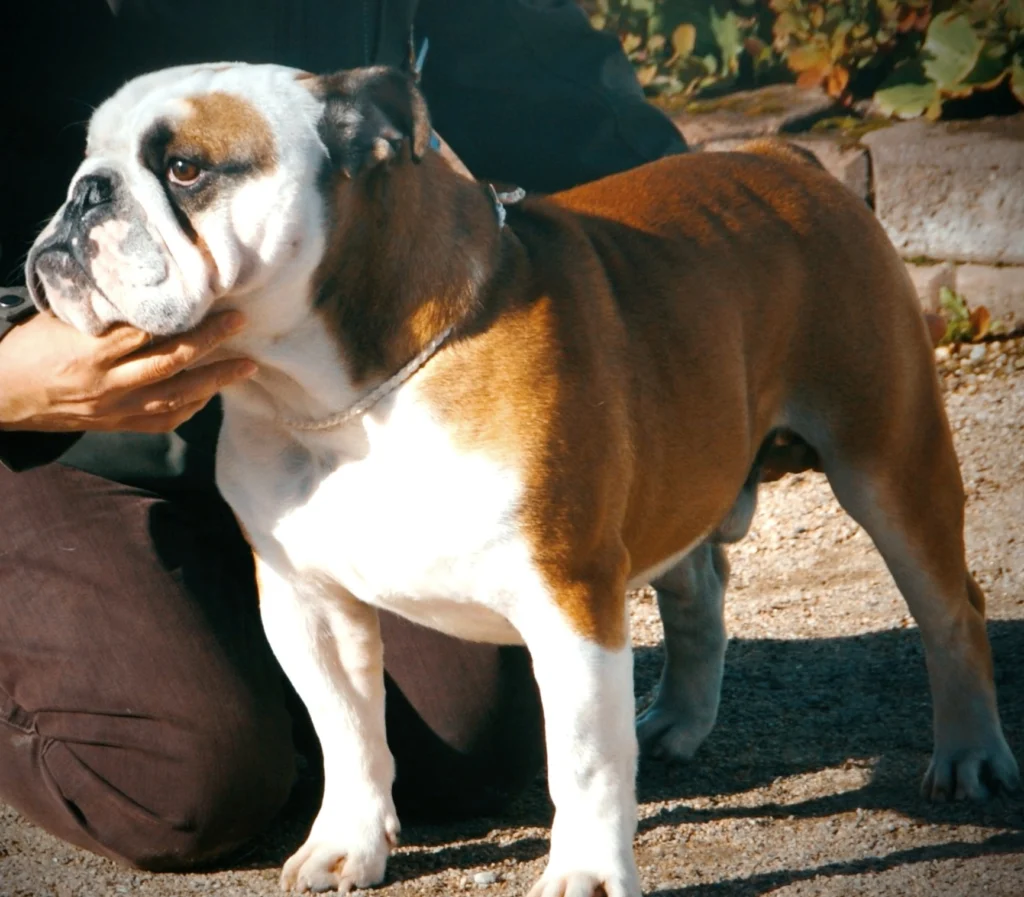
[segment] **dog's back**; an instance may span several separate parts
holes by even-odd
[[[804,163],[825,170],[824,166],[813,152],[796,144],[778,138],[767,137],[753,139],[742,144],[735,148],[734,152],[763,155],[798,164]]]

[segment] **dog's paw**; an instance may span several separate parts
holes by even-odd
[[[713,728],[715,720],[713,716],[706,720],[682,712],[669,701],[663,701],[659,698],[636,719],[636,730],[640,749],[643,754],[655,759],[674,760],[690,760]]]
[[[545,873],[530,891],[528,897],[642,897],[639,883],[634,876],[605,876],[581,871],[558,874]]]
[[[336,840],[316,836],[312,833],[303,846],[285,863],[280,880],[281,890],[319,893],[333,891],[345,894],[354,889],[370,887],[383,881],[390,850],[397,844],[398,830],[396,819],[375,836],[365,836],[346,844],[344,839]]]
[[[957,749],[936,749],[922,784],[922,795],[932,800],[984,800],[1001,793],[1013,794],[1021,791],[1021,777],[1017,762],[1004,739],[1000,736],[989,745]]]

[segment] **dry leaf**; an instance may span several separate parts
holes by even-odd
[[[803,88],[812,88],[818,86],[828,75],[831,67],[826,64],[818,67],[807,69],[801,73],[797,79],[797,86]]]
[[[834,67],[829,74],[827,82],[827,90],[830,96],[839,98],[846,89],[849,79],[849,73],[845,68],[839,67]]]
[[[987,335],[989,331],[991,323],[991,316],[987,308],[983,306],[978,306],[971,312],[969,317],[972,334],[975,339],[980,339]]]
[[[657,65],[646,65],[636,69],[636,76],[641,86],[646,86],[650,84],[656,76],[658,71]]]
[[[676,54],[681,57],[689,56],[693,51],[695,46],[697,34],[695,26],[691,24],[681,24],[673,31],[671,40],[673,48]]]

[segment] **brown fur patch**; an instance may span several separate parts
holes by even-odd
[[[352,180],[338,173],[333,180],[330,210],[333,220],[324,260],[313,281],[317,303],[328,328],[339,340],[341,353],[356,384],[394,373],[448,326],[467,320],[473,313],[498,249],[498,227],[491,203],[480,186],[463,180],[455,191],[426,172],[451,173],[444,161],[432,154],[416,165],[410,162],[406,148],[406,157]]]
[[[488,453],[518,469],[526,489],[520,521],[551,592],[577,632],[611,650],[625,644],[625,588],[627,581],[704,537],[730,510],[777,410],[778,394],[767,388],[752,402],[798,326],[787,318],[801,302],[779,296],[795,290],[792,253],[819,226],[811,194],[823,179],[805,164],[796,175],[772,160],[675,158],[544,200],[531,199],[510,208],[490,326],[435,361],[425,372],[424,390],[463,447]],[[763,294],[775,277],[772,300]],[[744,372],[755,382],[724,372]]]
[[[276,144],[270,125],[259,111],[245,99],[228,93],[214,92],[189,98],[190,114],[176,126],[173,136],[167,147],[167,156],[196,157],[207,164],[216,166],[231,163],[250,165],[262,172],[272,171],[278,165]]]
[[[483,219],[491,213],[480,192],[442,163],[401,166],[335,191],[336,226],[320,283],[324,312],[356,372],[389,375],[445,322],[462,321],[455,340],[418,375],[419,387],[461,449],[484,453],[515,471],[525,487],[518,522],[551,593],[576,632],[612,650],[625,644],[625,584],[706,537],[729,514],[761,446],[792,402],[826,415],[831,435],[850,463],[866,470],[886,453],[919,462],[924,450],[907,451],[898,420],[943,420],[924,323],[902,264],[867,207],[817,167],[772,148],[770,152],[680,155],[545,199],[529,199],[508,208],[508,227],[501,233]],[[472,252],[488,265],[489,287],[478,293],[468,289]],[[952,455],[948,432],[936,432],[935,439]],[[962,550],[952,568],[963,580]]]

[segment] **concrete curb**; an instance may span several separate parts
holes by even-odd
[[[997,119],[933,123],[924,121],[905,122],[864,135],[861,142],[870,152],[875,211],[891,239],[905,257],[918,257],[993,265],[1024,265],[1024,114]]]

